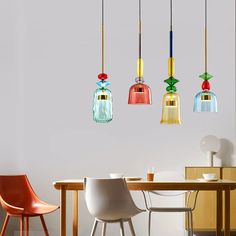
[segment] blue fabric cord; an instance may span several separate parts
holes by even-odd
[[[170,57],[173,57],[173,32],[171,29],[170,34]]]

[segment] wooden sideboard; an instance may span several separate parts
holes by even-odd
[[[193,213],[193,225],[194,231],[214,231],[216,228],[216,221],[215,223],[216,215],[216,193],[213,191],[200,191],[198,197],[197,201],[196,208]],[[215,173],[219,179],[232,180],[236,181],[236,167],[185,167],[185,179],[190,180],[201,178],[203,173]],[[230,220],[231,230],[236,230],[236,190],[230,192],[230,197],[231,201],[230,202],[231,215]],[[222,225],[224,225],[224,214],[223,219]],[[224,195],[223,198],[224,200]]]

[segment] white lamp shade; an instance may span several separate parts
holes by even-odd
[[[207,152],[213,152],[217,153],[220,149],[220,141],[216,136],[212,135],[208,135],[208,136],[203,137],[201,141],[200,142],[200,146],[202,151],[206,153]]]

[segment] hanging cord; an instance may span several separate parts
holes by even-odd
[[[172,0],[170,0],[170,56],[172,59],[173,55],[173,30],[172,32],[173,26],[173,5]]]
[[[102,73],[104,73],[104,35],[105,31],[104,20],[104,0],[102,0]]]
[[[138,65],[139,71],[138,73],[139,77],[139,81],[143,80],[141,79],[142,73],[142,27],[141,12],[141,0],[139,0],[139,54]]]
[[[207,68],[208,56],[208,47],[207,43],[208,39],[207,24],[208,23],[207,14],[207,0],[205,0],[205,72],[207,72]]]
[[[172,0],[170,0],[170,30],[172,30],[173,20],[173,4]]]
[[[169,66],[169,76],[172,77],[173,77],[174,73],[174,66],[173,49],[173,5],[172,0],[170,0],[170,26],[169,39],[170,37],[169,41],[170,45],[169,44],[170,49],[169,62],[168,64],[169,64],[168,68]]]
[[[142,56],[141,44],[142,42],[142,29],[141,14],[141,0],[139,0],[139,58],[143,57]]]

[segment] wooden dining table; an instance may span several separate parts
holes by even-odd
[[[142,181],[127,181],[127,183],[129,190],[135,191],[162,190],[169,191],[180,190],[187,190],[210,191],[215,191],[217,196],[216,207],[217,211],[216,218],[216,236],[220,236],[221,234],[222,228],[224,228],[224,236],[230,236],[230,191],[235,190],[236,188],[236,181],[225,180],[221,180],[208,182],[201,182],[197,180],[171,181],[160,182],[158,181]],[[67,196],[67,191],[73,191],[73,217],[72,228],[73,236],[78,236],[78,210],[79,206],[78,203],[78,199],[79,191],[84,191],[84,184],[83,179],[69,179],[56,181],[53,184],[56,189],[60,191],[60,236],[67,236],[66,226]],[[222,223],[223,205],[224,207],[224,214],[225,218],[224,223],[224,227],[222,227]],[[223,192],[224,194],[224,202],[223,199]]]

